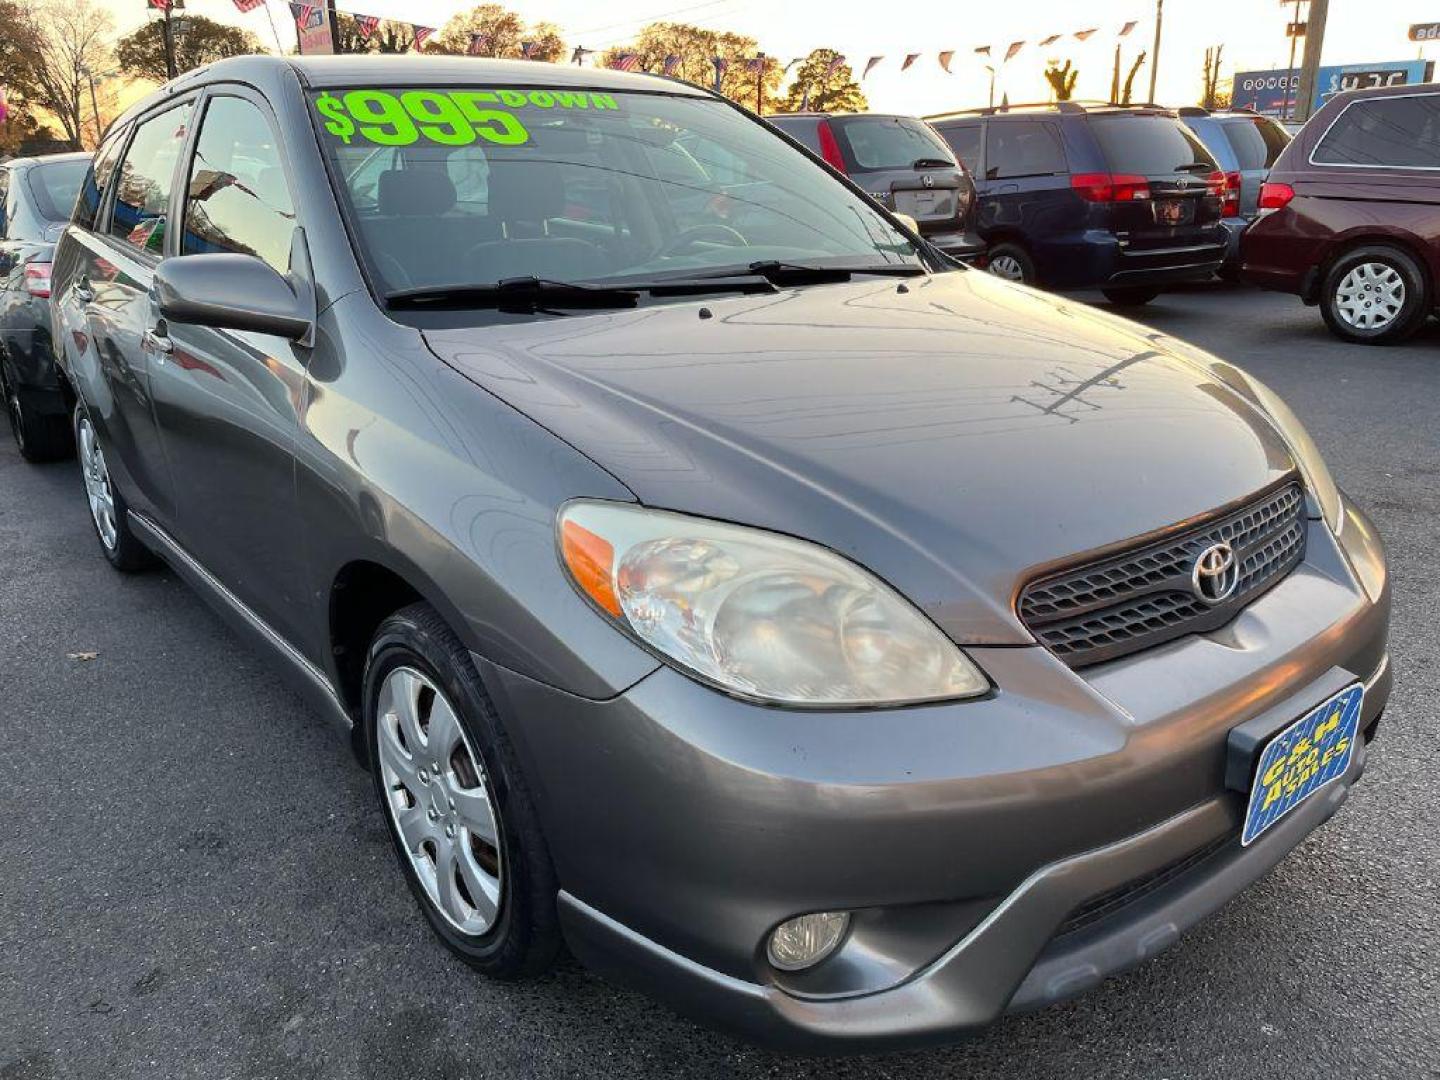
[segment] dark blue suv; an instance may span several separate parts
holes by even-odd
[[[973,175],[978,197],[977,231],[989,246],[985,265],[999,276],[1056,289],[1100,288],[1113,304],[1144,304],[1174,282],[1210,279],[1224,262],[1227,240],[1221,217],[1238,209],[1215,158],[1172,111],[1153,106],[1088,105],[1065,103],[984,109],[927,118]]]

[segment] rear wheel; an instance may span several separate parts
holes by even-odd
[[[1001,243],[990,249],[987,255],[986,268],[991,274],[1006,280],[1032,285],[1036,283],[1037,275],[1033,260],[1027,251],[1016,243]]]
[[[62,459],[73,452],[74,444],[70,425],[65,415],[41,414],[26,406],[16,389],[6,377],[3,364],[0,364],[0,392],[3,396],[13,435],[22,457],[33,464]]]
[[[515,979],[539,974],[549,967],[561,946],[556,903],[558,885],[539,822],[514,752],[465,647],[433,609],[422,603],[398,611],[381,624],[368,653],[364,685],[364,720],[374,782],[399,863],[425,917],[441,940],[472,967],[496,979]]]
[[[75,438],[86,495],[94,528],[103,554],[116,569],[126,572],[138,571],[152,565],[154,557],[132,532],[129,525],[127,505],[122,495],[113,485],[99,437],[83,405],[77,405],[74,415]]]
[[[1123,307],[1136,307],[1145,305],[1161,294],[1160,288],[1131,286],[1129,287],[1115,287],[1102,289],[1102,293],[1111,304]]]
[[[1335,335],[1349,342],[1378,345],[1399,343],[1409,337],[1423,324],[1433,308],[1431,290],[1421,267],[1404,251],[1383,244],[1355,249],[1340,257],[1329,270],[1322,287],[1320,304],[1325,322]]]

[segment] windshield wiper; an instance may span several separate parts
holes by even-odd
[[[386,294],[384,298],[388,308],[413,308],[494,307],[499,310],[526,313],[552,308],[624,309],[638,306],[639,293],[636,289],[587,285],[526,276],[484,284],[458,284],[402,289]]]
[[[922,157],[912,163],[911,168],[916,169],[947,168],[955,168],[955,163],[948,160],[934,157]]]
[[[927,271],[922,265],[880,264],[858,267],[830,267],[810,265],[774,260],[761,260],[748,264],[746,270],[751,274],[763,278],[776,285],[824,284],[849,282],[854,275],[908,277],[925,275]],[[738,277],[736,270],[728,269],[708,275],[697,276],[696,280]]]

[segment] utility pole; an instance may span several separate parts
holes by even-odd
[[[756,115],[763,115],[763,88],[767,62],[766,55],[761,51],[758,56],[756,87]]]
[[[1306,0],[1294,0],[1295,5],[1292,29],[1290,36],[1290,56],[1285,78],[1285,95],[1282,110],[1282,116],[1286,119],[1293,119],[1292,102],[1291,94],[1297,46],[1299,35],[1295,32],[1301,21],[1301,4]]]
[[[1295,118],[1303,122],[1313,114],[1316,95],[1319,69],[1322,56],[1329,0],[1310,0],[1310,6],[1303,64],[1301,74]]]
[[[1148,102],[1153,103],[1157,102],[1157,84],[1160,56],[1163,19],[1163,8],[1164,0],[1156,0],[1155,32],[1151,63],[1151,71]]]
[[[176,78],[178,74],[175,52],[175,41],[171,18],[173,4],[166,4],[162,10],[162,37],[168,81]]]

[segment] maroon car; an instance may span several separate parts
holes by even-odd
[[[1440,275],[1440,83],[1344,93],[1330,100],[1310,121],[1274,165],[1261,193],[1260,216],[1242,240],[1243,277],[1251,284],[1298,294],[1308,304],[1318,304],[1331,331],[1348,341],[1370,344],[1398,343],[1416,331],[1436,308]]]

